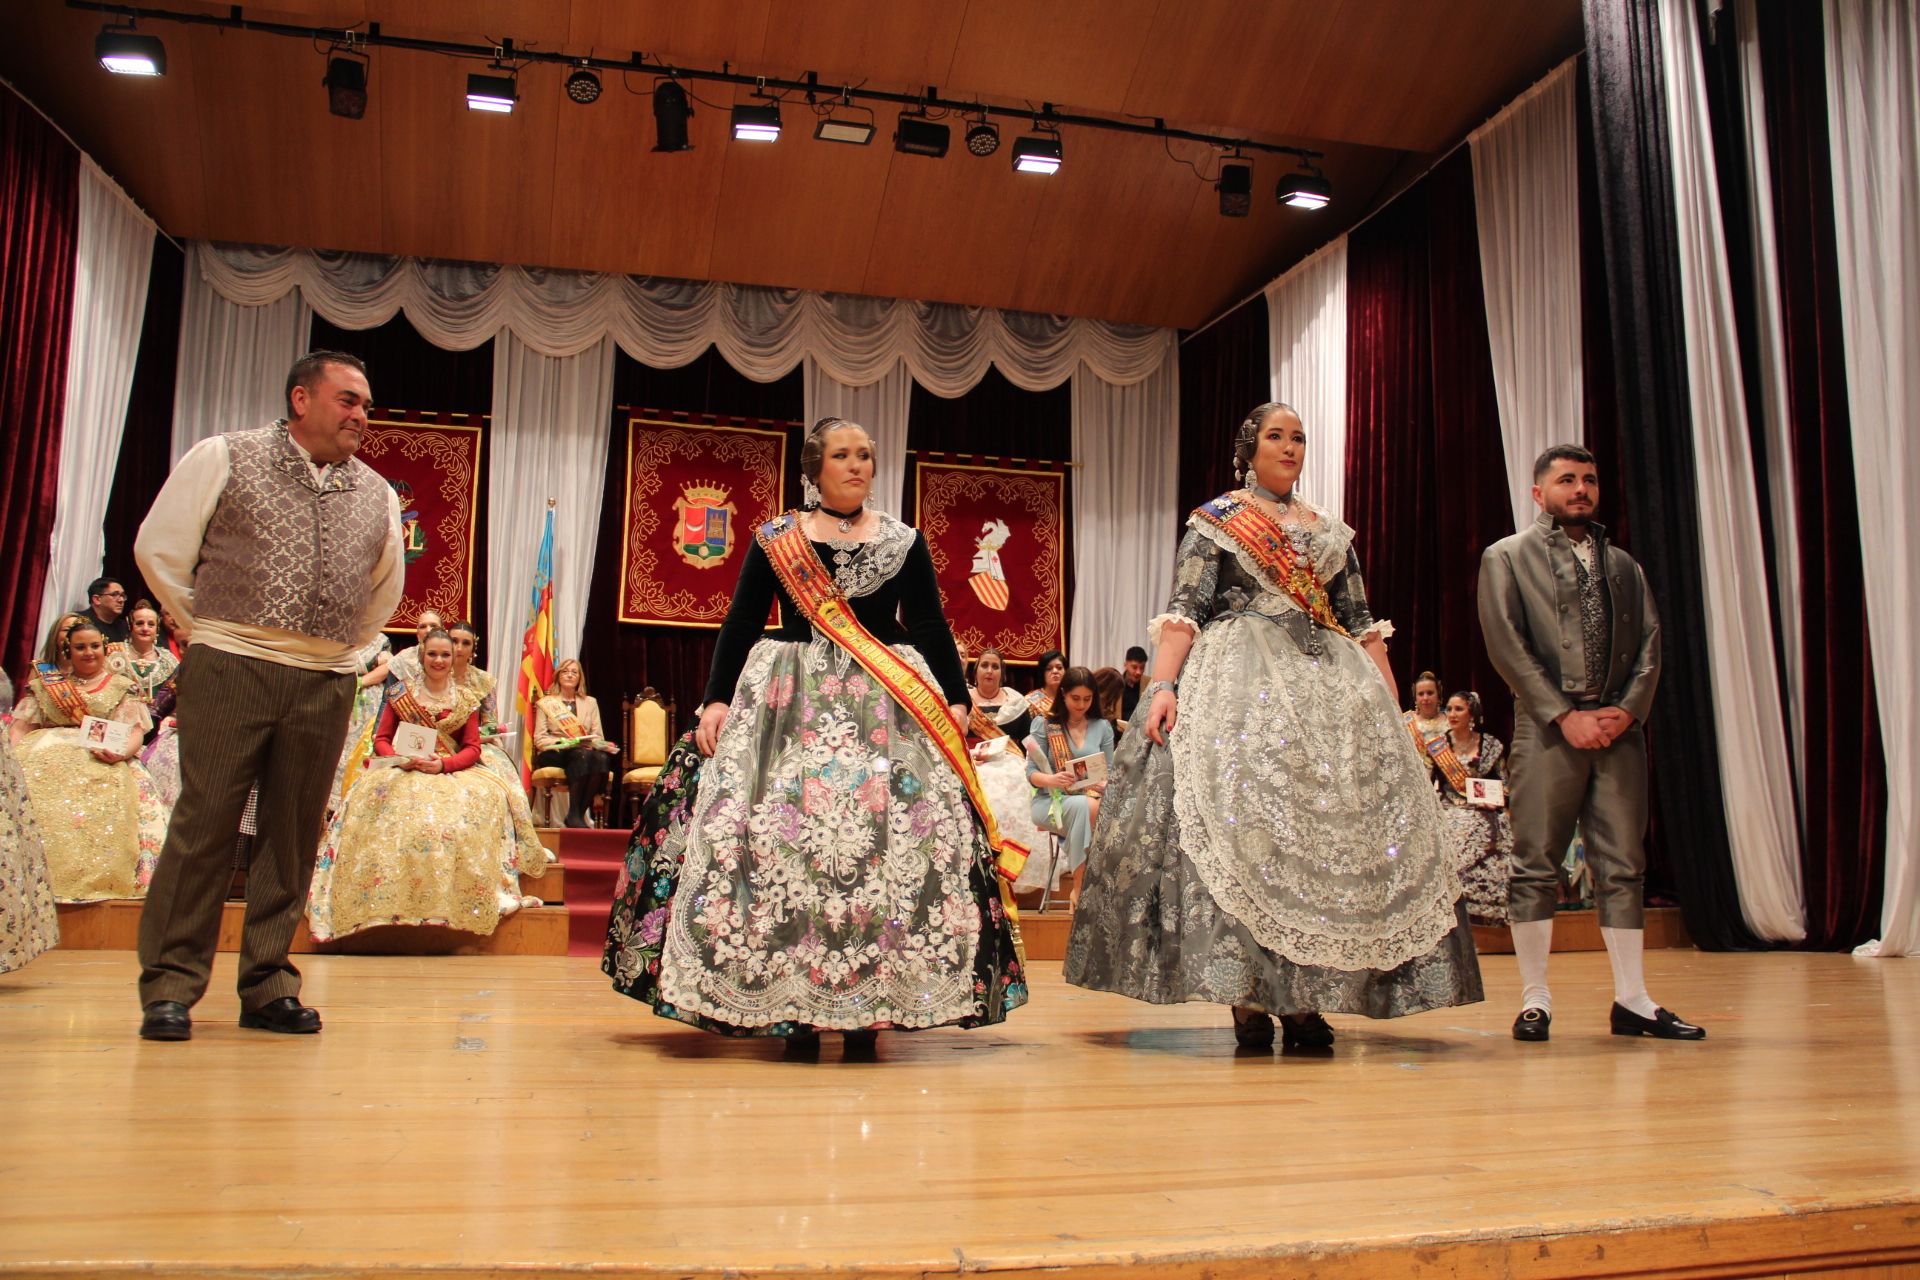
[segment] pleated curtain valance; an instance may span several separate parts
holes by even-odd
[[[635,359],[656,369],[685,366],[712,345],[735,369],[758,381],[774,381],[811,357],[832,379],[853,387],[879,382],[902,362],[917,383],[943,397],[962,396],[993,366],[1018,387],[1044,391],[1067,381],[1081,364],[1107,384],[1130,386],[1153,376],[1175,350],[1170,329],[976,307],[717,283],[227,244],[200,244],[195,258],[206,282],[227,300],[252,307],[272,304],[297,288],[308,305],[337,326],[359,329],[378,326],[402,310],[420,335],[444,349],[468,350],[507,330],[538,355],[575,356],[609,336]]]

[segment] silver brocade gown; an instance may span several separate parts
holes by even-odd
[[[1483,999],[1481,979],[1437,800],[1392,697],[1357,640],[1317,626],[1224,533],[1190,518],[1169,609],[1151,628],[1177,618],[1200,628],[1180,678],[1178,719],[1169,747],[1153,747],[1140,729],[1151,703],[1143,699],[1117,752],[1064,965],[1068,982],[1156,1003],[1211,1001],[1282,1013],[1316,1011],[1394,1017]],[[1330,592],[1335,615],[1353,637],[1379,626],[1369,615],[1349,527],[1323,512],[1293,536]]]

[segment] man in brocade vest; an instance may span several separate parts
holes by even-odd
[[[199,442],[176,465],[137,534],[135,557],[155,595],[192,635],[177,684],[182,789],[143,910],[139,936],[143,1039],[184,1041],[192,1036],[189,1011],[209,982],[231,868],[232,843],[251,789],[258,784],[257,840],[249,871],[238,984],[242,1027],[293,1034],[318,1032],[321,1017],[299,1001],[300,975],[287,954],[305,906],[331,784],[357,687],[355,656],[387,622],[402,593],[404,568],[398,501],[389,484],[356,457],[372,403],[364,365],[353,355],[321,350],[298,359],[286,379],[287,419]]]
[[[1650,711],[1660,671],[1660,629],[1652,595],[1639,564],[1606,541],[1605,528],[1592,520],[1599,491],[1594,457],[1575,445],[1554,445],[1536,460],[1532,496],[1541,513],[1533,524],[1485,550],[1479,575],[1479,616],[1490,659],[1515,694],[1516,714],[1510,761],[1514,869],[1509,886],[1511,930],[1523,985],[1522,1010],[1512,1029],[1516,1040],[1547,1041],[1552,1007],[1546,979],[1558,885],[1555,869],[1579,824],[1594,877],[1597,911],[1615,982],[1610,1024],[1613,1035],[1699,1040],[1707,1033],[1653,1002],[1645,986],[1643,959],[1647,755],[1643,724]]]

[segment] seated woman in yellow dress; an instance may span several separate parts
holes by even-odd
[[[454,644],[453,678],[456,684],[471,691],[479,700],[481,751],[480,764],[517,788],[522,784],[519,767],[500,744],[501,733],[497,715],[497,677],[474,663],[479,641],[477,629],[471,622],[457,621],[446,628]]]
[[[390,695],[374,738],[375,765],[349,789],[318,860],[308,904],[308,924],[314,940],[324,941],[385,924],[440,925],[484,935],[493,933],[503,916],[541,901],[520,894],[520,875],[543,875],[547,863],[522,792],[477,764],[480,756],[480,700],[452,679],[453,643],[447,632],[435,629],[420,647],[421,677]],[[403,725],[428,731],[432,747],[416,755],[399,751],[395,739],[416,736]]]
[[[52,664],[37,664],[26,695],[15,708],[11,735],[45,850],[56,899],[65,903],[144,896],[165,837],[168,814],[147,772],[134,756],[151,721],[130,680],[107,668],[105,637],[94,623],[82,621],[71,624],[63,638],[72,668],[69,673]],[[123,752],[89,741],[80,726],[89,717],[132,725],[135,731]]]

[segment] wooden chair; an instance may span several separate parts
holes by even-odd
[[[619,788],[621,821],[629,827],[637,817],[638,803],[650,789],[665,765],[672,740],[675,709],[672,701],[665,701],[655,688],[649,685],[638,694],[623,698],[623,716],[627,729]]]
[[[548,765],[532,770],[530,805],[537,825],[551,827],[564,825],[565,808],[560,808],[556,819],[556,807],[564,802],[570,805],[570,789],[565,769]]]

